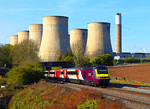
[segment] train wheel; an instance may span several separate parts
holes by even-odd
[[[96,88],[98,86],[95,81],[93,84]]]
[[[104,87],[102,84],[101,88],[106,88],[108,87],[104,85]]]
[[[81,84],[84,84],[84,81],[81,81]]]
[[[51,80],[48,76],[46,79],[48,82],[51,82]]]
[[[87,85],[89,85],[90,87],[91,83],[90,80],[89,82],[88,80]]]

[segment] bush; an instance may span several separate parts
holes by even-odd
[[[126,63],[140,63],[140,59],[136,58],[125,58],[124,61]]]
[[[84,104],[78,106],[78,109],[97,109],[98,107],[98,102],[100,101],[94,100],[86,100]]]
[[[141,63],[147,62],[146,61],[146,59],[141,59]]]
[[[6,84],[6,80],[8,80],[0,75],[0,85],[2,85]]]
[[[147,56],[145,60],[148,62],[150,62],[150,55],[148,58]]]
[[[124,62],[124,60],[120,59],[118,61],[119,64],[123,64]]]
[[[43,75],[43,70],[41,66],[35,62],[31,63],[26,63],[25,65],[21,65],[17,67],[12,68],[9,72],[6,73],[7,80],[7,84],[15,84],[19,83],[21,85],[29,84],[31,83],[38,82],[42,77],[43,79],[44,73]]]
[[[102,54],[104,55],[100,55],[92,59],[91,62],[93,65],[113,65],[113,59],[112,55],[108,54]]]
[[[67,56],[62,60],[65,62],[74,62],[74,60],[73,56]]]

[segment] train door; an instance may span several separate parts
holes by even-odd
[[[86,70],[84,70],[83,74],[84,72],[84,74],[83,78],[86,79]]]

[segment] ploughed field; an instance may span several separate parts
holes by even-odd
[[[136,82],[135,81],[147,83],[150,83],[150,63],[141,63],[137,64],[131,64],[120,66],[110,66],[108,67],[109,69],[110,74],[113,79],[117,77],[118,78],[125,78],[127,80],[132,81]]]

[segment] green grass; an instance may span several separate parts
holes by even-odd
[[[78,106],[78,109],[97,109],[98,107],[98,102],[100,101],[94,100],[89,100],[87,99],[84,104]]]
[[[111,79],[110,82],[111,83],[116,83],[129,84],[133,84],[137,85],[138,84],[144,86],[150,86],[150,84],[149,83],[141,82],[137,81],[139,82],[135,81],[130,81],[125,79],[127,78],[124,78],[124,77],[120,79],[116,77],[115,79]]]

